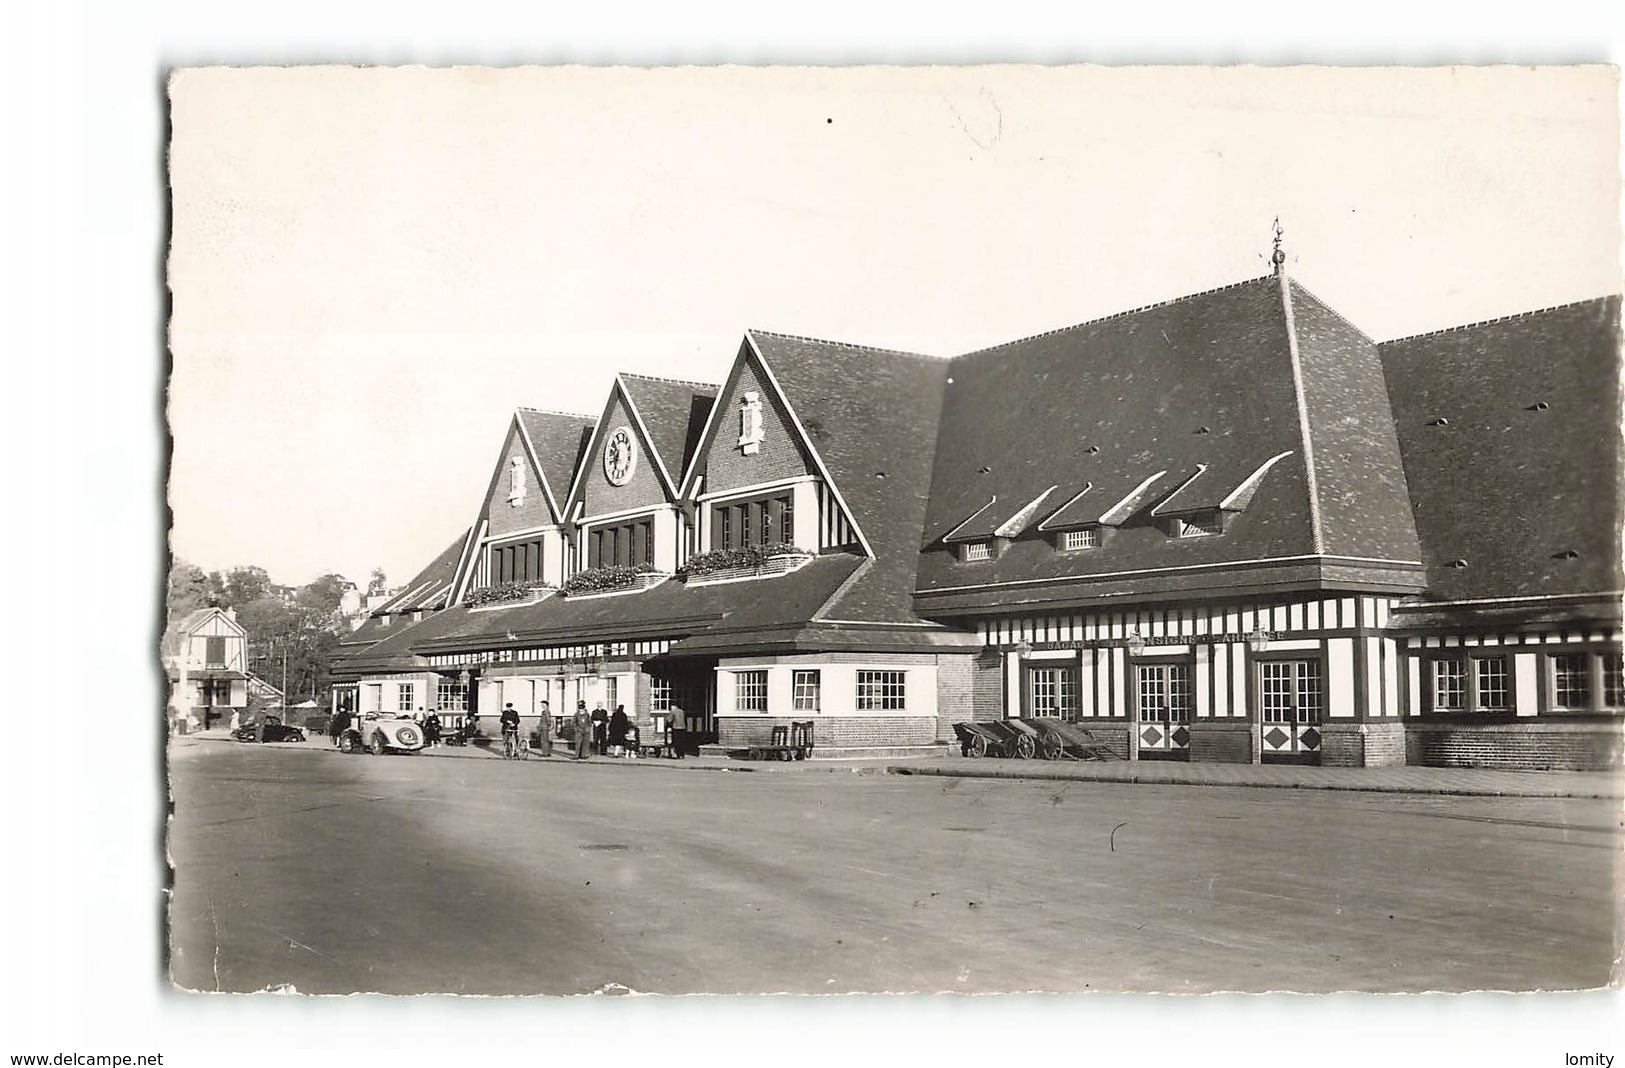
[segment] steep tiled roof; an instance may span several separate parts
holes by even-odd
[[[824,615],[833,619],[897,622],[917,620],[911,605],[915,563],[931,485],[931,470],[948,362],[939,358],[753,330],[747,335],[771,372],[876,557],[825,609]]]
[[[1411,561],[1421,558],[1381,360],[1373,342],[1297,283],[1291,283],[1292,305],[1311,441],[1323,548],[1329,554]]]
[[[444,607],[447,602],[451,581],[468,536],[466,529],[412,579],[403,586],[400,593],[376,610],[373,615],[393,614],[420,609],[432,609]]]
[[[670,477],[674,489],[687,469],[719,389],[715,385],[621,373],[620,378],[648,432],[650,441]]]
[[[919,589],[926,593],[962,586],[1065,578],[1307,554],[1314,552],[1301,436],[1280,283],[1271,276],[969,354],[951,361],[919,566]],[[1284,452],[1291,454],[1271,468],[1245,512],[1234,519],[1222,537],[1171,540],[1148,513],[1205,464],[1201,480],[1232,489],[1267,460]],[[1058,487],[1024,533],[994,560],[962,564],[936,541],[994,495],[1016,509],[1053,485]],[[1094,521],[1157,472],[1165,473],[1137,500],[1105,547],[1083,553],[1059,553],[1037,528]]]
[[[793,573],[772,579],[694,586],[672,579],[645,591],[621,595],[576,597],[552,596],[537,603],[494,610],[451,609],[430,618],[373,652],[411,649],[417,653],[538,644],[682,637],[720,623],[739,628],[771,628],[807,622],[860,563],[853,555],[841,554],[817,559]]]
[[[1620,461],[1619,346],[1620,297],[1612,296],[1381,344],[1380,349],[1428,578],[1428,599],[1448,600],[1602,592],[1620,589],[1619,540]]]
[[[587,446],[596,420],[590,416],[520,408],[516,414],[535,451],[537,460],[558,505],[561,509]]]

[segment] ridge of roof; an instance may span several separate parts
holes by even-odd
[[[1038,339],[1098,325],[1148,311],[1172,306],[1187,301],[1264,282],[1272,282],[1277,277],[1272,274],[1256,277],[1120,311],[1093,319],[1024,336],[957,355],[953,359],[977,355]]]
[[[1346,326],[1357,333],[1360,337],[1374,345],[1379,343],[1357,324],[1345,316],[1333,306],[1296,278],[1288,276],[1288,283],[1296,287],[1319,304],[1327,312]]]
[[[618,373],[620,377],[688,387],[701,391],[715,392],[721,389],[719,384],[699,382],[698,381],[647,375],[624,371]]]
[[[931,361],[944,361],[954,358],[850,342],[819,338],[757,328],[747,328],[747,333],[789,340],[844,348],[854,350],[902,356]]]
[[[1620,299],[1622,294],[1610,293],[1556,304],[1463,324],[1405,335],[1376,343],[1380,348],[1404,342],[1439,336],[1526,318],[1585,305]]]
[[[573,419],[584,420],[589,424],[593,422],[595,417],[580,413],[549,409],[544,409],[521,405],[516,407],[516,411],[523,411],[537,414],[559,416]]]

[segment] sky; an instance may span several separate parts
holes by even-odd
[[[171,77],[173,235],[169,258],[172,551],[208,569],[257,563],[288,584],[332,570],[363,581],[375,565],[402,583],[461,533],[476,513],[515,406],[598,414],[617,370],[719,382],[749,327],[947,356],[1267,273],[1272,219],[1281,217],[1290,273],[1378,341],[1620,291],[1618,88],[1608,68],[1266,69],[991,66],[952,68],[225,68],[180,70]]]

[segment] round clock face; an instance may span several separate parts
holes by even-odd
[[[623,426],[614,430],[610,435],[604,450],[603,465],[605,476],[612,485],[622,486],[631,480],[636,464],[636,449],[634,437],[628,427]]]

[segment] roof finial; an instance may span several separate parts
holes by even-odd
[[[1274,273],[1277,277],[1284,274],[1284,265],[1286,257],[1283,247],[1283,233],[1279,218],[1276,215],[1273,225],[1273,249],[1271,257]]]

